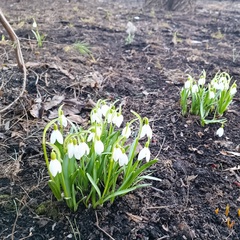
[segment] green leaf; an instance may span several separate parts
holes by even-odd
[[[103,202],[104,202],[112,198],[122,195],[124,195],[139,188],[150,186],[152,184],[141,184],[127,189],[121,190],[119,192],[119,190],[111,194],[107,197],[105,198]]]
[[[101,194],[100,190],[97,185],[94,181],[92,177],[87,173],[87,176],[92,185],[96,191],[99,197],[100,198],[101,198]]]
[[[143,176],[139,177],[142,179],[145,179],[157,181],[162,181],[162,179],[159,179],[159,178],[148,175]]]
[[[61,193],[60,189],[57,185],[53,180],[50,180],[49,179],[48,184],[54,195],[58,201],[62,199]]]

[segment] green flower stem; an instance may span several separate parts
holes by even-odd
[[[112,175],[112,170],[114,161],[111,157],[108,170],[108,174],[107,181],[106,181],[104,190],[102,195],[102,199],[104,199],[105,194],[108,192],[109,188],[109,183],[111,178],[113,174]]]

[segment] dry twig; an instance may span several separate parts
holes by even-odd
[[[7,32],[10,38],[14,44],[14,47],[16,55],[18,65],[19,69],[23,72],[23,78],[22,89],[19,95],[12,103],[8,105],[4,108],[0,110],[0,114],[4,112],[16,103],[23,95],[25,91],[26,85],[27,73],[24,61],[21,50],[20,43],[20,42],[17,36],[9,23],[3,14],[2,10],[0,8],[0,22],[3,26]]]

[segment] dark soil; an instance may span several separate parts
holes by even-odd
[[[223,1],[199,1],[190,12],[168,12],[152,8],[138,8],[132,4],[106,4],[95,1],[75,1],[1,0],[0,6],[19,37],[25,61],[28,67],[27,88],[23,97],[8,111],[1,115],[0,138],[0,239],[119,239],[143,239],[215,239],[240,239],[240,217],[236,215],[240,205],[240,175],[237,169],[240,165],[240,120],[240,93],[239,89],[229,110],[225,116],[228,120],[223,138],[218,138],[215,134],[219,124],[201,127],[197,118],[192,116],[182,117],[179,102],[179,92],[189,73],[197,78],[204,68],[210,80],[219,70],[228,72],[239,85],[240,73],[240,3]],[[152,157],[157,156],[159,160],[151,169],[154,176],[160,178],[162,182],[153,182],[151,187],[136,191],[116,200],[112,205],[108,204],[96,210],[80,207],[76,213],[72,213],[63,202],[56,202],[47,184],[48,177],[41,147],[42,131],[47,121],[56,116],[57,109],[63,102],[69,116],[74,114],[82,121],[88,121],[89,101],[96,101],[101,98],[105,99],[125,101],[124,114],[129,118],[131,109],[150,119],[154,134],[151,146]],[[13,48],[5,31],[1,28],[6,40],[0,42],[1,63],[0,68],[1,91],[0,89],[1,109],[11,103],[20,93],[23,76],[17,67]],[[130,20],[137,26],[137,32],[133,44],[125,45],[126,24]],[[46,36],[42,49],[38,47],[32,32],[32,18],[36,19],[40,32]],[[72,45],[79,41],[87,42],[91,48],[92,55],[81,55]],[[235,222],[232,227],[227,227],[225,209],[228,203],[230,207],[230,220]],[[219,214],[214,212],[219,207]]]

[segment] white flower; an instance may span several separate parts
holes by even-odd
[[[149,162],[150,158],[150,151],[148,147],[144,147],[140,152],[138,156],[138,160],[143,160],[141,159],[146,158],[146,162]]]
[[[116,114],[115,114],[112,120],[113,123],[118,127],[120,127],[123,121],[123,115],[119,113],[118,113]]]
[[[141,134],[140,135],[140,139],[146,135],[151,139],[152,137],[152,130],[150,126],[148,125],[150,124],[144,124],[142,128]]]
[[[236,94],[237,90],[238,89],[234,86],[235,87],[231,87],[230,92],[231,97],[232,96]]]
[[[216,84],[215,88],[218,90],[223,91],[225,87],[223,82],[219,82],[221,83]]]
[[[189,80],[185,82],[184,87],[185,89],[189,89],[191,85],[191,81]]]
[[[136,26],[131,22],[128,22],[127,24],[127,28],[126,32],[130,35],[134,35],[137,30]]]
[[[92,132],[88,135],[87,142],[88,142],[92,141],[95,137],[95,133],[93,132]]]
[[[33,28],[37,28],[37,24],[34,18],[32,26]]]
[[[68,154],[69,158],[72,158],[73,157],[75,148],[74,145],[72,141],[70,141],[70,142],[67,146]]]
[[[61,133],[57,128],[56,130],[54,126],[54,129],[51,134],[50,139],[50,143],[54,144],[57,140],[60,144],[63,144],[63,137]]]
[[[215,93],[213,91],[209,91],[209,99],[213,99],[215,97]]]
[[[192,87],[192,93],[196,93],[198,91],[198,87],[195,83]]]
[[[198,81],[198,85],[204,85],[206,81],[207,80],[203,77],[201,77]]]
[[[122,166],[128,164],[128,157],[125,152],[124,154],[121,150],[121,154],[119,158],[119,165]]]
[[[126,138],[130,138],[129,137],[131,134],[131,129],[128,123],[126,126],[122,131],[121,135]]]
[[[113,151],[113,159],[115,162],[119,162],[119,165],[122,166],[128,163],[128,157],[125,152],[124,150],[124,152],[120,149],[122,148],[116,147],[115,147]]]
[[[95,109],[94,109],[91,114],[91,122],[93,123],[94,122],[101,123],[102,122],[101,113],[102,112],[100,112]]]
[[[122,151],[119,147],[115,147],[113,150],[113,159],[116,163],[118,161],[121,154],[122,154]]]
[[[94,144],[94,148],[95,152],[99,155],[104,151],[104,146],[101,140],[96,140]]]
[[[49,164],[49,170],[53,177],[55,177],[57,174],[62,172],[62,166],[60,162],[56,159],[52,160],[51,160]]]
[[[68,121],[67,123],[67,118],[62,114],[61,113],[60,118],[59,124],[62,124],[62,126],[67,127]]]
[[[109,106],[105,104],[106,105],[102,105],[101,108],[101,112],[104,117],[105,117],[110,108],[110,106]]]
[[[116,112],[112,110],[108,112],[107,117],[107,121],[108,123],[112,123],[113,119],[113,118],[116,113]]]
[[[224,129],[225,128],[221,127],[216,131],[216,135],[219,137],[222,137],[224,133]]]
[[[85,142],[81,142],[77,145],[75,145],[74,152],[74,154],[75,158],[79,160],[81,158],[83,157],[81,156],[88,155],[90,151],[90,150],[88,146]]]

